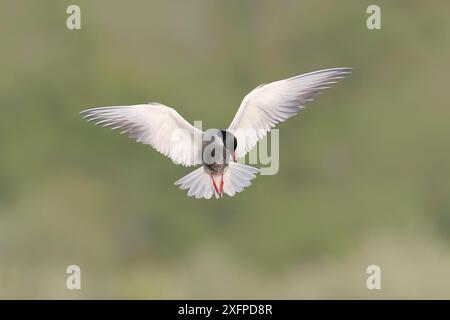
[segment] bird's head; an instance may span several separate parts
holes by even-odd
[[[220,130],[222,140],[226,148],[232,152],[234,152],[235,151],[237,147],[237,143],[238,143],[236,138],[231,132],[224,130]]]

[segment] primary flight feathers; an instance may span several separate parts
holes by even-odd
[[[152,146],[158,151],[172,159],[175,164],[180,164],[184,166],[191,166],[201,163],[201,144],[194,143],[194,135],[197,134],[201,137],[202,131],[196,128],[189,123],[173,109],[164,105],[158,103],[140,104],[139,105],[103,107],[90,109],[81,112],[82,116],[89,121],[95,122],[95,124],[116,129],[144,144]],[[175,134],[180,131],[179,137]],[[188,135],[180,135],[185,132]]]
[[[258,141],[264,137],[271,128],[275,127],[277,123],[282,122],[296,114],[307,104],[305,103],[312,101],[314,96],[351,72],[351,68],[332,68],[313,72],[259,86],[245,96],[228,130],[237,133],[236,137],[239,142],[236,154],[238,158],[244,157],[246,153],[256,145]]]

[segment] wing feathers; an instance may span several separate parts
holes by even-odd
[[[277,123],[282,122],[295,115],[304,108],[305,104],[313,100],[314,97],[351,72],[351,68],[332,68],[313,72],[259,86],[255,89],[245,96],[235,116],[228,129],[236,136],[238,143],[236,154],[238,158],[244,157],[247,152],[257,144],[258,140],[262,139]]]
[[[174,163],[186,166],[191,166],[201,163],[201,140],[196,138],[201,137],[202,131],[194,127],[185,120],[173,109],[158,103],[142,104],[142,105],[107,107],[101,107],[86,110],[80,113],[85,119],[103,127],[109,127],[114,130],[120,130],[120,134],[125,134],[139,142],[153,147],[158,151],[172,159]]]

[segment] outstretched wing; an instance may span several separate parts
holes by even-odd
[[[184,166],[192,166],[201,163],[201,143],[202,131],[194,127],[178,114],[174,109],[158,103],[149,103],[140,105],[104,107],[89,109],[81,112],[82,117],[96,124],[118,130],[141,143],[152,146],[158,151],[172,159],[175,164],[180,164]]]
[[[267,84],[261,85],[245,96],[235,116],[228,129],[231,132],[235,135],[238,141],[236,152],[237,158],[241,158],[263,138],[277,123],[282,122],[296,114],[304,107],[307,102],[312,101],[314,96],[351,72],[351,68],[332,68],[313,72],[274,82]]]

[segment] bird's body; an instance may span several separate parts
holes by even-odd
[[[236,162],[235,155],[235,150],[237,146],[237,140],[233,134],[225,130],[209,129],[202,137],[202,162],[204,170],[210,175],[213,183],[214,191],[222,196],[223,194],[223,189],[224,181],[223,176],[228,167],[230,162],[232,161]],[[216,180],[220,179],[220,185]],[[207,133],[212,132],[212,135]]]
[[[259,86],[248,94],[243,100],[233,120],[226,130],[211,129],[204,132],[188,123],[174,109],[158,103],[150,103],[140,105],[93,108],[82,112],[83,117],[98,124],[120,130],[138,141],[151,146],[163,154],[171,158],[174,163],[186,166],[201,165],[201,167],[175,182],[182,189],[189,189],[188,196],[210,199],[213,195],[218,199],[225,193],[231,196],[249,186],[259,171],[258,169],[235,161],[244,157],[246,153],[277,124],[298,113],[314,96],[345,75],[350,74],[350,68],[335,68],[322,70]]]
[[[220,174],[224,171],[228,164],[231,160],[235,161],[234,153],[237,146],[237,140],[232,133],[222,130],[211,129],[206,132],[211,131],[215,133],[211,135],[205,134],[202,137],[202,162],[206,169],[210,171],[211,174]]]

